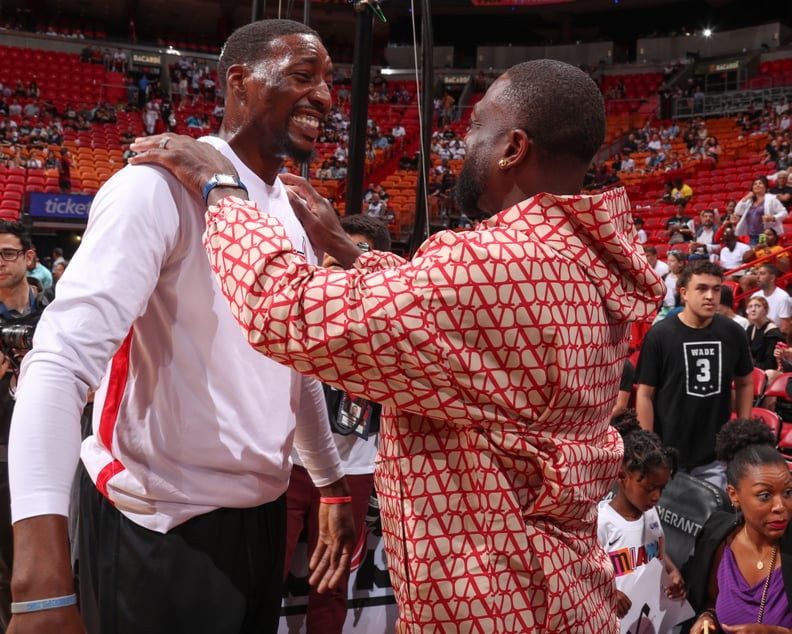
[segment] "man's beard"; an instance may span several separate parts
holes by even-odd
[[[288,156],[300,163],[309,163],[314,155],[315,151],[313,147],[309,150],[305,150],[296,146],[291,140],[290,138],[287,138],[285,145],[285,150]]]
[[[459,211],[463,213],[471,219],[477,218],[482,215],[478,202],[483,192],[483,188],[480,183],[478,177],[481,172],[478,168],[476,160],[469,156],[464,163],[456,183],[454,195]]]
[[[295,143],[285,129],[276,139],[276,144],[269,146],[280,148],[275,153],[284,159],[290,158],[299,163],[308,163],[314,157],[315,148],[313,145],[307,150],[300,147]]]

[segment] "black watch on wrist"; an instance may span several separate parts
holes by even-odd
[[[215,174],[207,182],[203,188],[202,193],[204,204],[208,206],[208,195],[215,187],[229,187],[242,189],[248,196],[248,190],[238,177],[230,174]]]

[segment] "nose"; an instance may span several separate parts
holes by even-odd
[[[657,505],[661,497],[661,493],[657,492],[659,493],[653,493],[650,498],[650,502],[651,502],[653,506]]]
[[[316,90],[312,92],[310,97],[314,106],[320,108],[323,113],[329,112],[332,105],[332,97],[330,88],[324,81],[320,81],[317,86]]]
[[[772,511],[782,514],[788,517],[788,503],[785,499],[783,495],[775,495],[773,499]]]

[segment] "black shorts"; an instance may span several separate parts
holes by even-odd
[[[124,516],[100,493],[87,475],[83,474],[81,480],[79,574],[81,609],[90,634],[194,634],[201,632],[216,634],[264,634],[277,632],[280,613],[282,577],[286,529],[285,495],[273,502],[250,509],[219,509],[191,519],[164,534],[142,528]]]

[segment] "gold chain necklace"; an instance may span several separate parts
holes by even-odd
[[[770,569],[764,583],[763,591],[761,597],[757,623],[761,624],[763,622],[763,618],[767,597],[768,590],[771,576],[774,570],[778,547],[777,542],[773,547],[770,562]]]
[[[763,570],[765,565],[764,562],[764,557],[760,557],[758,561],[756,562],[756,566],[757,570]],[[772,568],[772,563],[774,563],[774,559],[777,548],[777,543],[773,548],[771,560],[771,570]],[[749,544],[751,543],[747,533],[747,525],[744,525],[744,532],[746,540]]]

